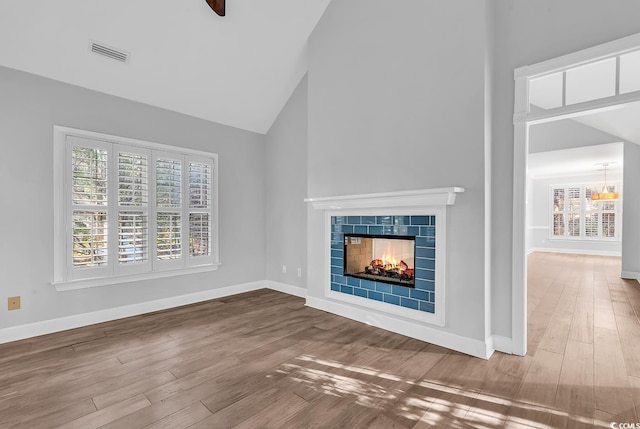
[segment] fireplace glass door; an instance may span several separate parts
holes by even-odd
[[[388,236],[357,234],[344,234],[344,275],[380,282],[395,284],[407,287],[413,288],[415,284],[414,272],[415,268],[414,256],[415,252],[415,237],[409,236]]]

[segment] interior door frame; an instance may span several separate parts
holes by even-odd
[[[566,70],[578,66],[609,58],[640,49],[640,33],[528,66],[519,67],[514,70],[515,90],[513,123],[514,127],[513,208],[512,275],[512,353],[523,356],[527,353],[527,260],[526,237],[527,163],[529,140],[529,126],[536,124],[560,120],[603,111],[615,109],[624,104],[640,101],[640,91],[619,94],[619,61],[617,61],[616,88],[616,95],[609,97],[532,113],[529,108],[529,81],[534,78]]]

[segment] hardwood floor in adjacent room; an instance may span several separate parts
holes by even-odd
[[[529,257],[529,338],[526,358],[496,353],[488,362],[306,307],[303,300],[272,291],[263,290],[26,340],[0,346],[0,428],[196,428],[263,427],[308,428],[316,427],[369,428],[480,427],[484,428],[609,427],[610,422],[639,422],[640,402],[640,284],[619,279],[620,258],[536,253]]]

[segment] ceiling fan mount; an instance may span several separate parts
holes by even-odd
[[[225,16],[225,0],[206,0],[207,4],[214,10],[214,12],[220,16]]]

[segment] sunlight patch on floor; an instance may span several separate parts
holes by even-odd
[[[374,409],[386,409],[408,420],[431,424],[444,421],[449,425],[454,421],[464,425],[472,424],[476,427],[496,428],[501,427],[507,422],[527,428],[543,428],[547,426],[532,420],[518,417],[519,410],[564,418],[575,423],[589,424],[594,421],[589,418],[573,415],[566,412],[538,404],[465,389],[460,386],[443,384],[426,380],[411,380],[386,372],[379,371],[374,368],[344,364],[337,361],[317,358],[311,355],[305,354],[294,358],[300,364],[284,363],[278,371],[287,375],[293,380],[321,393],[338,397],[354,397],[356,404]],[[414,393],[400,401],[393,402],[413,388],[420,388],[420,394]],[[505,414],[489,408],[501,407],[510,412]],[[379,380],[380,383],[360,380],[364,377]],[[385,387],[384,382],[394,384],[393,388]],[[597,425],[609,423],[596,421]]]

